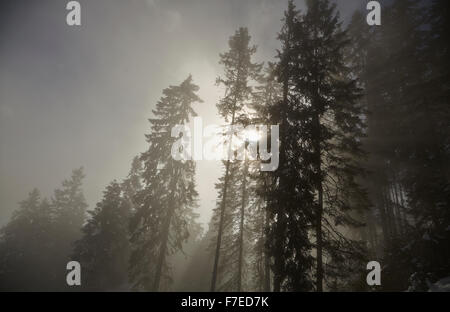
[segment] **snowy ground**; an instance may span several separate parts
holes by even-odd
[[[429,292],[450,292],[450,276],[447,277],[442,279],[433,284],[430,284]]]

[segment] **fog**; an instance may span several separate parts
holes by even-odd
[[[218,63],[220,53],[226,50],[228,38],[240,26],[248,27],[254,44],[258,45],[257,60],[272,60],[278,46],[276,35],[281,26],[280,20],[288,2],[278,0],[244,1],[238,0],[222,1],[212,0],[168,1],[149,0],[105,1],[81,1],[81,27],[66,26],[66,1],[8,1],[2,4],[0,23],[0,146],[0,225],[5,225],[17,205],[33,187],[39,188],[44,196],[51,196],[54,188],[69,175],[72,169],[83,166],[86,174],[83,188],[90,209],[101,199],[102,191],[111,180],[124,178],[129,170],[132,158],[147,149],[144,134],[150,132],[148,119],[155,104],[160,97],[163,88],[180,83],[189,74],[193,75],[194,82],[200,86],[199,96],[205,101],[195,106],[197,113],[203,118],[204,124],[221,123],[215,105],[224,92],[214,84],[222,69]],[[197,165],[197,180],[200,202],[200,222],[207,225],[217,197],[214,185],[222,172],[219,162],[199,161]],[[362,5],[358,0],[338,1],[338,7],[344,19],[348,18],[354,10]],[[298,1],[298,8],[304,7],[304,2]]]

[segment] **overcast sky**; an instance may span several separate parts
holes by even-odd
[[[20,200],[24,199],[33,187],[38,187],[44,196],[51,197],[54,188],[58,187],[63,179],[69,177],[72,169],[83,166],[86,174],[84,192],[91,209],[101,197],[103,189],[113,179],[122,180],[126,175],[133,157],[146,150],[144,134],[149,132],[148,118],[163,89],[169,85],[180,84],[190,73],[200,88],[199,95],[205,102],[194,107],[206,124],[220,122],[215,105],[223,91],[214,85],[215,79],[221,72],[218,55],[227,49],[228,38],[241,26],[248,27],[254,44],[258,45],[257,61],[272,60],[276,53],[277,44],[276,37],[287,0],[141,0],[115,1],[109,0],[81,1],[81,27],[66,26],[66,1],[60,0],[48,1],[8,0],[3,2],[0,14],[0,225],[5,224]],[[208,223],[216,197],[214,186],[221,172],[220,163],[209,161],[198,162],[197,180],[200,197],[201,223]],[[337,2],[343,18],[348,18],[356,8],[364,6],[365,0],[343,0]],[[298,7],[304,7],[304,1],[298,1]]]

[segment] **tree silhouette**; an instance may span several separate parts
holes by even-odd
[[[163,91],[163,96],[158,103],[153,113],[155,117],[150,119],[152,132],[146,136],[149,147],[147,151],[140,156],[144,166],[142,176],[144,185],[135,196],[136,207],[130,223],[132,251],[130,261],[130,276],[134,288],[147,290],[160,291],[162,282],[166,285],[170,282],[169,265],[166,258],[182,248],[182,244],[189,236],[188,228],[190,223],[194,222],[195,215],[192,209],[196,207],[197,192],[195,188],[195,163],[190,160],[175,160],[171,154],[172,146],[176,139],[171,136],[172,127],[185,124],[195,113],[191,105],[202,100],[195,94],[199,88],[192,81],[192,77],[190,76],[178,86],[171,86]]]

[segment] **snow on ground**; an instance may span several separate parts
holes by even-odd
[[[430,284],[429,292],[450,292],[450,276],[447,277],[442,279],[433,284]]]

